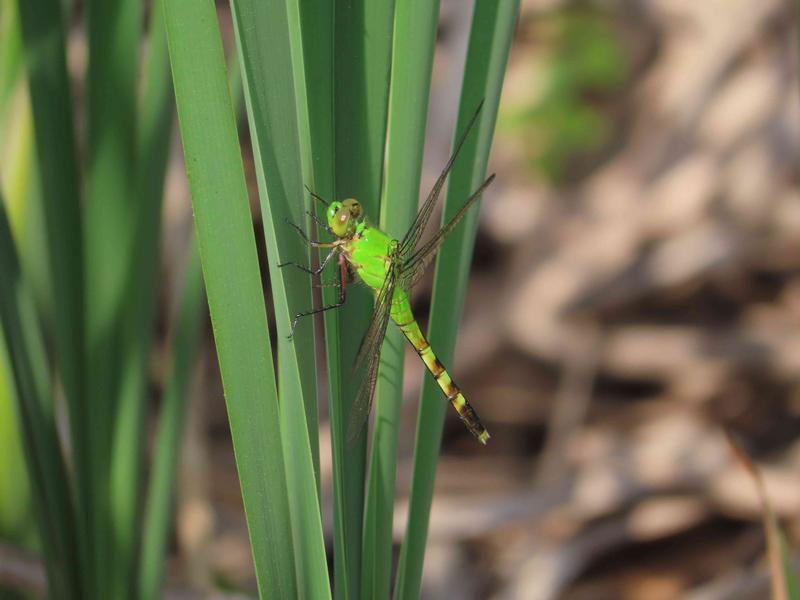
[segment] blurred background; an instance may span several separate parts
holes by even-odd
[[[475,448],[454,419],[448,421],[433,510],[426,570],[427,597],[613,599],[768,598],[761,509],[753,482],[732,456],[723,432],[728,427],[760,465],[774,506],[797,547],[800,494],[798,427],[800,423],[800,343],[800,197],[798,193],[800,122],[795,16],[793,2],[651,0],[647,1],[560,2],[524,1],[510,59],[490,167],[498,173],[498,184],[485,195],[472,281],[452,371],[495,436],[487,450]],[[447,152],[450,72],[465,26],[457,2],[445,2],[431,131],[429,174],[432,178]],[[421,369],[409,358],[408,410],[411,415]],[[419,307],[424,313],[426,290],[419,289]]]
[[[761,506],[753,482],[732,455],[723,433],[728,428],[761,468],[772,503],[794,548],[800,548],[800,124],[796,23],[793,3],[783,0],[615,0],[595,1],[523,0],[502,98],[490,168],[499,175],[481,206],[481,225],[452,374],[494,435],[486,449],[478,446],[452,413],[447,417],[423,581],[423,598],[597,599],[766,598],[769,593]],[[167,583],[170,598],[254,593],[255,581],[211,333],[207,326],[194,381],[179,481],[175,534],[171,541]],[[432,89],[423,194],[429,189],[449,154],[471,12],[458,0],[443,0]],[[167,181],[161,308],[174,305],[192,219],[177,133]],[[404,533],[417,400],[424,371],[416,355],[408,349],[395,530],[398,542]],[[323,501],[330,535],[331,477],[325,395],[321,396]],[[152,360],[153,388],[162,386],[166,333],[172,316],[162,308],[159,346]],[[424,323],[430,295],[429,279],[415,288],[414,307]],[[227,3],[218,4],[229,42],[232,38]],[[69,58],[79,66],[83,60],[77,43]],[[250,156],[250,184],[255,203],[255,180]],[[0,516],[21,508],[0,504]]]

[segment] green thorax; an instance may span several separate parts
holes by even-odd
[[[392,251],[397,246],[398,242],[377,228],[368,224],[365,219],[357,224],[354,235],[345,239],[342,248],[345,256],[365,284],[377,291],[381,288],[388,274]]]
[[[342,246],[345,257],[355,269],[357,276],[377,294],[384,284],[388,275],[394,249],[398,246],[398,241],[377,228],[369,225],[364,220],[357,225],[355,236],[345,240]],[[407,295],[400,285],[396,285],[393,294],[391,312],[391,318],[398,324],[409,323],[414,320]]]

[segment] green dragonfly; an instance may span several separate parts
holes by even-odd
[[[429,240],[417,248],[421,235],[431,216],[446,179],[481,109],[479,106],[407,233],[402,240],[395,240],[368,221],[359,202],[351,198],[329,203],[309,190],[312,196],[326,205],[327,223],[309,213],[323,229],[337,238],[329,243],[310,239],[298,225],[290,223],[311,246],[331,249],[315,270],[294,262],[282,263],[279,267],[292,265],[315,276],[321,274],[334,257],[338,256],[339,282],[333,285],[340,290],[337,303],[296,314],[292,323],[290,339],[301,318],[340,307],[345,303],[348,272],[352,272],[375,293],[375,301],[372,316],[358,351],[354,368],[363,378],[351,411],[347,436],[351,441],[359,434],[369,414],[377,380],[381,346],[390,319],[397,325],[414,348],[468,429],[484,445],[490,437],[474,410],[435,355],[413,314],[409,300],[410,291],[445,239],[494,179],[494,173],[470,196],[454,217]]]

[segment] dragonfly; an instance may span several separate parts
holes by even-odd
[[[339,281],[330,285],[339,289],[336,303],[296,314],[291,325],[290,340],[299,321],[305,317],[339,308],[345,303],[348,274],[353,274],[374,293],[375,300],[372,315],[358,350],[353,369],[362,379],[350,412],[347,438],[352,441],[358,436],[370,413],[378,374],[381,347],[390,320],[396,324],[416,351],[468,430],[485,446],[490,436],[477,414],[436,356],[413,314],[409,298],[411,290],[418,281],[444,241],[492,182],[496,175],[490,175],[466,201],[450,221],[428,240],[420,245],[421,236],[432,214],[445,182],[464,143],[476,122],[482,106],[481,102],[458,141],[452,154],[402,240],[396,240],[370,223],[358,201],[352,198],[329,203],[309,189],[311,195],[326,206],[326,221],[308,212],[319,226],[336,239],[329,242],[310,239],[299,225],[290,223],[311,247],[331,249],[315,270],[295,262],[281,263],[278,267],[293,266],[318,277],[335,257],[339,268]]]

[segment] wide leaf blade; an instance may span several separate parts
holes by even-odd
[[[263,2],[255,0],[231,0],[232,8],[260,199],[277,332],[280,427],[286,465],[286,485],[289,501],[298,592],[302,597],[323,598],[331,595],[322,529],[318,480],[318,440],[315,351],[312,319],[302,320],[290,341],[289,336],[294,315],[312,307],[311,282],[306,274],[295,268],[278,268],[278,264],[290,261],[308,262],[310,249],[287,222],[302,223],[307,203],[302,181],[304,169],[300,148],[300,130],[297,97],[302,95],[292,62],[300,59],[296,52],[293,57],[288,5],[284,2]]]
[[[259,589],[262,597],[295,597],[294,559],[283,452],[279,427],[278,399],[251,217],[214,0],[164,0],[164,10],[177,107],[195,217],[196,232],[228,412]]]

